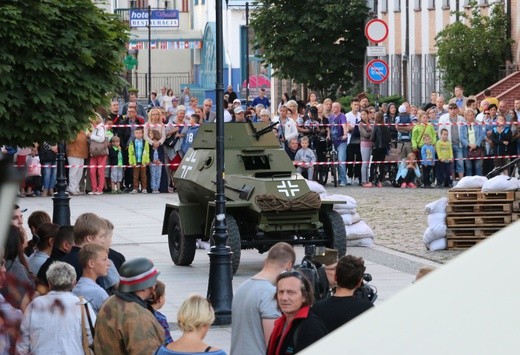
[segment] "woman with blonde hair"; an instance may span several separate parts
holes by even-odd
[[[152,193],[159,193],[162,172],[164,160],[164,149],[163,144],[166,138],[166,131],[161,119],[161,110],[157,108],[152,108],[148,114],[148,121],[144,127],[144,138],[150,146],[150,162],[152,162],[149,167],[150,171],[150,186],[152,190]]]
[[[163,345],[154,353],[158,355],[188,355],[203,354],[226,355],[225,351],[210,346],[203,341],[211,325],[215,319],[214,311],[208,300],[198,295],[193,295],[184,301],[178,313],[177,319],[179,327],[183,333],[181,337],[176,341],[171,343],[166,346]]]

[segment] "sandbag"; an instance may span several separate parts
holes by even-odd
[[[326,192],[324,186],[315,181],[309,180],[306,179],[306,182],[310,190],[319,194],[327,193]]]
[[[369,247],[369,248],[373,246],[374,242],[372,238],[362,238],[364,239],[348,240],[347,241],[347,247]]]
[[[485,182],[489,180],[484,176],[467,176],[460,179],[460,180],[453,189],[478,189],[482,188],[485,183]]]
[[[345,225],[351,225],[357,223],[362,220],[358,212],[354,213],[355,214],[347,213],[341,214],[341,216]]]
[[[447,242],[446,238],[440,238],[442,239],[438,239],[429,244],[427,247],[430,251],[434,251],[445,250],[447,247]]]
[[[482,192],[503,191],[516,190],[519,184],[518,179],[514,178],[504,175],[498,175],[486,181],[482,187]]]
[[[446,225],[446,213],[432,213],[428,215],[428,226],[430,227],[434,227],[439,224]]]
[[[440,239],[445,238],[447,233],[447,228],[445,224],[439,224],[433,227],[427,227],[423,235],[423,243],[427,246],[434,241]]]
[[[443,197],[439,199],[430,203],[425,206],[425,212],[429,214],[434,213],[446,213],[446,207],[448,204],[448,199],[447,197]]]
[[[346,224],[345,229],[347,236],[347,241],[350,240],[362,239],[367,238],[374,238],[374,233],[372,229],[363,221],[359,221],[359,222],[351,225],[347,225]]]

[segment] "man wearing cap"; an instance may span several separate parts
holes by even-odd
[[[153,312],[149,306],[148,301],[152,298],[159,273],[150,260],[145,258],[138,258],[124,262],[120,270],[120,280],[118,291],[105,302],[99,312],[95,327],[96,336],[94,342],[95,353],[108,355],[117,354],[151,354],[164,343],[164,330],[154,316]]]
[[[245,113],[242,107],[240,106],[239,106],[234,109],[234,118],[232,121],[232,122],[243,123],[247,122],[247,120],[245,116]]]
[[[237,290],[233,298],[232,311],[231,355],[249,354],[254,355],[262,355],[266,353],[267,345],[273,329],[275,320],[281,315],[274,297],[276,290],[274,285],[277,277],[281,272],[291,269],[295,261],[295,253],[292,246],[283,242],[274,245],[269,251],[261,271],[241,285]]]
[[[358,298],[354,294],[355,290],[361,286],[366,268],[363,259],[350,255],[345,255],[338,261],[334,278],[337,285],[336,291],[333,296],[317,302],[312,309],[315,315],[322,320],[329,333],[371,308],[373,305],[370,301]]]

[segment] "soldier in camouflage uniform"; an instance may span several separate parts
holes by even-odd
[[[105,302],[99,312],[95,327],[95,333],[94,346],[96,355],[141,354],[151,354],[164,343],[164,330],[156,319],[147,301],[152,298],[157,280],[158,272],[151,261],[145,258],[138,258],[123,263],[120,270],[120,282],[118,291]]]

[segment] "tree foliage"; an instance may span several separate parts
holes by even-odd
[[[107,102],[106,92],[114,91],[121,83],[118,73],[122,71],[122,57],[128,37],[127,27],[120,20],[96,7],[91,0],[39,0],[35,1],[5,0],[0,3],[0,88],[0,143],[5,144],[26,146],[35,141],[47,141],[52,142],[73,137],[78,131],[86,126],[94,109]]]
[[[293,79],[308,86],[324,95],[334,95],[340,87],[347,88],[355,81],[362,79],[364,57],[367,41],[364,35],[364,27],[368,14],[368,9],[364,0],[258,0],[252,15],[251,24],[255,31],[256,47],[261,50],[264,63],[271,64],[275,75],[280,78]]]
[[[449,25],[436,36],[438,51],[438,66],[444,73],[444,85],[450,89],[457,85],[463,85],[466,93],[477,93],[488,87],[499,79],[498,65],[503,65],[510,51],[512,40],[507,37],[507,25],[508,21],[505,15],[503,4],[498,2],[492,3],[489,16],[482,15],[480,6],[473,0],[469,5],[469,14],[458,12],[461,20]]]

